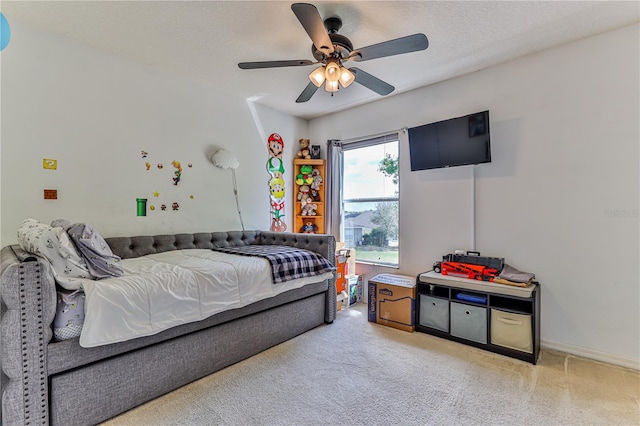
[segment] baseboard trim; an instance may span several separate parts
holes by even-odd
[[[636,370],[640,370],[640,360],[623,357],[616,355],[593,350],[577,346],[543,340],[541,338],[541,348],[559,351],[582,357],[604,362]]]

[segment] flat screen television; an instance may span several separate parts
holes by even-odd
[[[484,111],[408,129],[408,136],[411,167],[412,171],[485,163],[491,162],[489,118],[489,111]]]

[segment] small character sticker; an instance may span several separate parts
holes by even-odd
[[[174,160],[171,164],[176,170],[174,171],[173,184],[177,186],[180,181],[182,172],[182,168],[180,162]]]

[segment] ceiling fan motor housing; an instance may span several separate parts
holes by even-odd
[[[347,37],[337,33],[342,26],[342,20],[338,17],[330,17],[324,20],[324,25],[328,32],[328,35],[334,47],[334,53],[331,55],[343,59],[347,58],[353,49],[353,45]],[[312,45],[312,53],[315,59],[322,62],[325,58],[325,55],[314,46],[316,45]]]

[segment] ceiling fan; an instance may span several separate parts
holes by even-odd
[[[296,100],[297,103],[306,102],[314,95],[318,88],[325,84],[325,90],[332,93],[338,91],[340,86],[347,87],[354,81],[383,96],[392,92],[395,88],[391,85],[358,68],[347,68],[343,66],[343,62],[350,61],[360,62],[378,58],[424,50],[428,47],[428,38],[423,34],[419,33],[383,42],[354,50],[351,40],[337,32],[342,27],[342,20],[338,17],[329,17],[323,21],[316,7],[310,4],[302,3],[293,3],[291,8],[313,42],[312,53],[316,61],[306,60],[287,60],[252,62],[242,62],[237,65],[242,69],[253,69],[311,65],[322,64],[309,75],[310,82]]]

